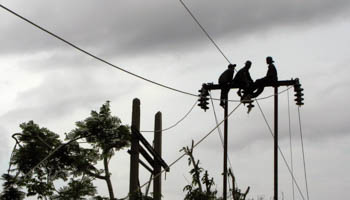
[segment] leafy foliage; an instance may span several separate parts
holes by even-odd
[[[208,171],[206,169],[203,175],[201,175],[205,169],[199,166],[200,162],[199,160],[196,161],[193,155],[194,143],[192,140],[191,148],[187,147],[183,147],[181,150],[182,152],[183,150],[188,157],[188,165],[194,167],[189,171],[192,176],[192,182],[184,187],[182,191],[187,191],[186,195],[184,200],[222,200],[222,197],[216,197],[217,191],[216,189],[213,190],[212,188],[215,184],[214,179],[209,177]],[[230,168],[228,176],[231,177],[233,189],[230,189],[231,195],[234,200],[245,200],[250,189],[250,187],[247,188],[246,192],[243,193],[236,185],[235,178],[231,169]],[[203,190],[202,184],[205,188]]]
[[[20,186],[18,186],[15,179],[12,175],[8,174],[3,174],[2,176],[2,180],[4,180],[3,187],[4,189],[0,196],[0,200],[20,200],[24,199],[24,192],[20,191]]]
[[[90,178],[86,177],[82,177],[82,179],[81,180],[77,180],[71,179],[67,186],[65,186],[59,190],[59,193],[53,197],[53,199],[68,200],[73,199],[77,200],[86,199],[81,197],[86,196],[93,196],[96,192],[96,188],[93,184]]]
[[[77,137],[82,138],[91,146],[88,148],[79,147],[79,151],[75,152],[77,157],[81,158],[84,160],[74,159],[74,164],[78,171],[82,172],[94,178],[102,179],[106,181],[109,193],[110,199],[114,199],[114,194],[108,165],[109,161],[116,151],[118,151],[130,145],[131,136],[129,127],[121,124],[121,120],[117,117],[111,115],[110,106],[108,101],[101,107],[99,112],[91,111],[91,116],[82,121],[76,123],[77,128],[72,131],[68,134],[66,139],[70,140]],[[103,161],[104,168],[99,170],[93,166],[99,161]]]
[[[114,150],[120,150],[130,145],[131,133],[130,135],[129,127],[121,124],[121,120],[117,117],[111,115],[110,106],[108,101],[101,107],[99,112],[91,111],[91,116],[87,118],[83,121],[76,122],[77,128],[72,131],[67,135],[67,139],[72,139],[78,137],[83,137],[87,143],[91,144],[93,148],[90,148],[90,150],[99,155],[97,160],[102,160],[105,156],[110,157],[114,154]],[[99,154],[100,150],[102,150],[103,154]]]
[[[14,134],[18,148],[15,149],[10,161],[10,169],[12,165],[14,167],[9,171],[17,174],[16,175],[4,174],[2,178],[6,181],[3,186],[5,188],[1,194],[1,199],[23,199],[24,193],[19,190],[23,186],[27,191],[26,196],[32,196],[36,195],[39,199],[49,197],[52,199],[84,199],[85,196],[95,196],[96,199],[104,199],[104,197],[96,196],[96,189],[92,181],[96,179],[101,179],[106,181],[109,191],[110,199],[114,199],[114,195],[108,165],[109,161],[115,152],[129,146],[131,137],[129,127],[121,124],[121,119],[111,115],[109,102],[108,101],[100,108],[99,112],[92,111],[91,116],[82,121],[76,123],[77,128],[67,134],[65,139],[70,141],[64,144],[59,138],[59,135],[45,128],[41,128],[32,121],[19,125],[23,132]],[[61,188],[56,189],[53,182],[59,180],[67,184]],[[96,166],[99,161],[103,161],[103,169],[97,169]],[[84,140],[87,144],[83,146],[79,144],[78,140]]]

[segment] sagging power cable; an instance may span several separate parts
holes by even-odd
[[[190,116],[189,115],[193,110],[195,107],[197,103],[197,99],[195,102],[187,113],[179,120],[174,124],[170,126],[167,128],[160,130],[152,130],[154,131],[146,130],[140,131],[141,133],[144,132],[163,132],[171,129],[175,127],[179,124],[186,118],[188,117],[186,116]]]
[[[41,30],[61,41],[72,47],[77,50],[93,58],[110,66],[126,73],[143,80],[159,86],[168,89],[181,93],[192,96],[196,96],[197,98],[197,95],[187,92],[168,86],[154,81],[131,72],[111,63],[83,49],[52,32],[35,23],[6,7],[1,4],[0,3],[0,7],[7,11],[23,20]]]
[[[198,95],[168,86],[149,79],[142,76],[129,71],[122,68],[103,59],[81,48],[69,41],[39,25],[28,19],[8,8],[1,4],[0,3],[0,7],[12,14],[16,16],[26,22],[30,24],[44,32],[65,43],[75,49],[109,66],[124,72],[135,77],[164,88],[180,93],[195,97],[198,97]],[[240,100],[229,100],[227,101],[234,102],[240,102]],[[218,98],[213,98],[213,100],[220,101],[220,99]],[[261,99],[265,99],[270,97],[264,97],[262,98],[258,98]]]

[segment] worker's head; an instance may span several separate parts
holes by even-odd
[[[253,63],[249,60],[248,59],[245,63],[245,67],[246,67],[250,68],[252,64]]]
[[[228,69],[234,69],[236,66],[236,64],[229,64],[228,67]]]
[[[271,64],[274,63],[274,62],[271,56],[267,56],[269,57],[266,57],[266,62],[267,64]]]

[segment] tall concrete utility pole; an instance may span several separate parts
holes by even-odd
[[[162,116],[161,112],[157,112],[155,116],[154,139],[154,149],[157,154],[161,157],[162,155]],[[154,171],[153,194],[154,200],[161,200],[161,195],[162,197],[161,190],[162,189],[161,182],[161,165],[159,162],[155,162],[154,165]],[[153,159],[156,160],[156,158]]]
[[[140,130],[140,100],[136,98],[133,100],[132,111],[132,121],[131,128],[132,126],[131,143],[131,148],[130,155],[131,153],[130,162],[130,181],[129,190],[130,200],[137,200],[137,194],[139,191],[139,140],[135,134],[135,133],[134,129],[138,131]]]

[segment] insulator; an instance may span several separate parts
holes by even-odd
[[[294,89],[295,93],[294,95],[296,98],[295,97],[296,105],[302,106],[300,105],[304,105],[303,100],[305,99],[301,97],[305,95],[301,92],[304,91],[304,90],[305,89],[301,88],[301,84],[299,83],[299,79],[295,79],[296,83],[294,85]]]

